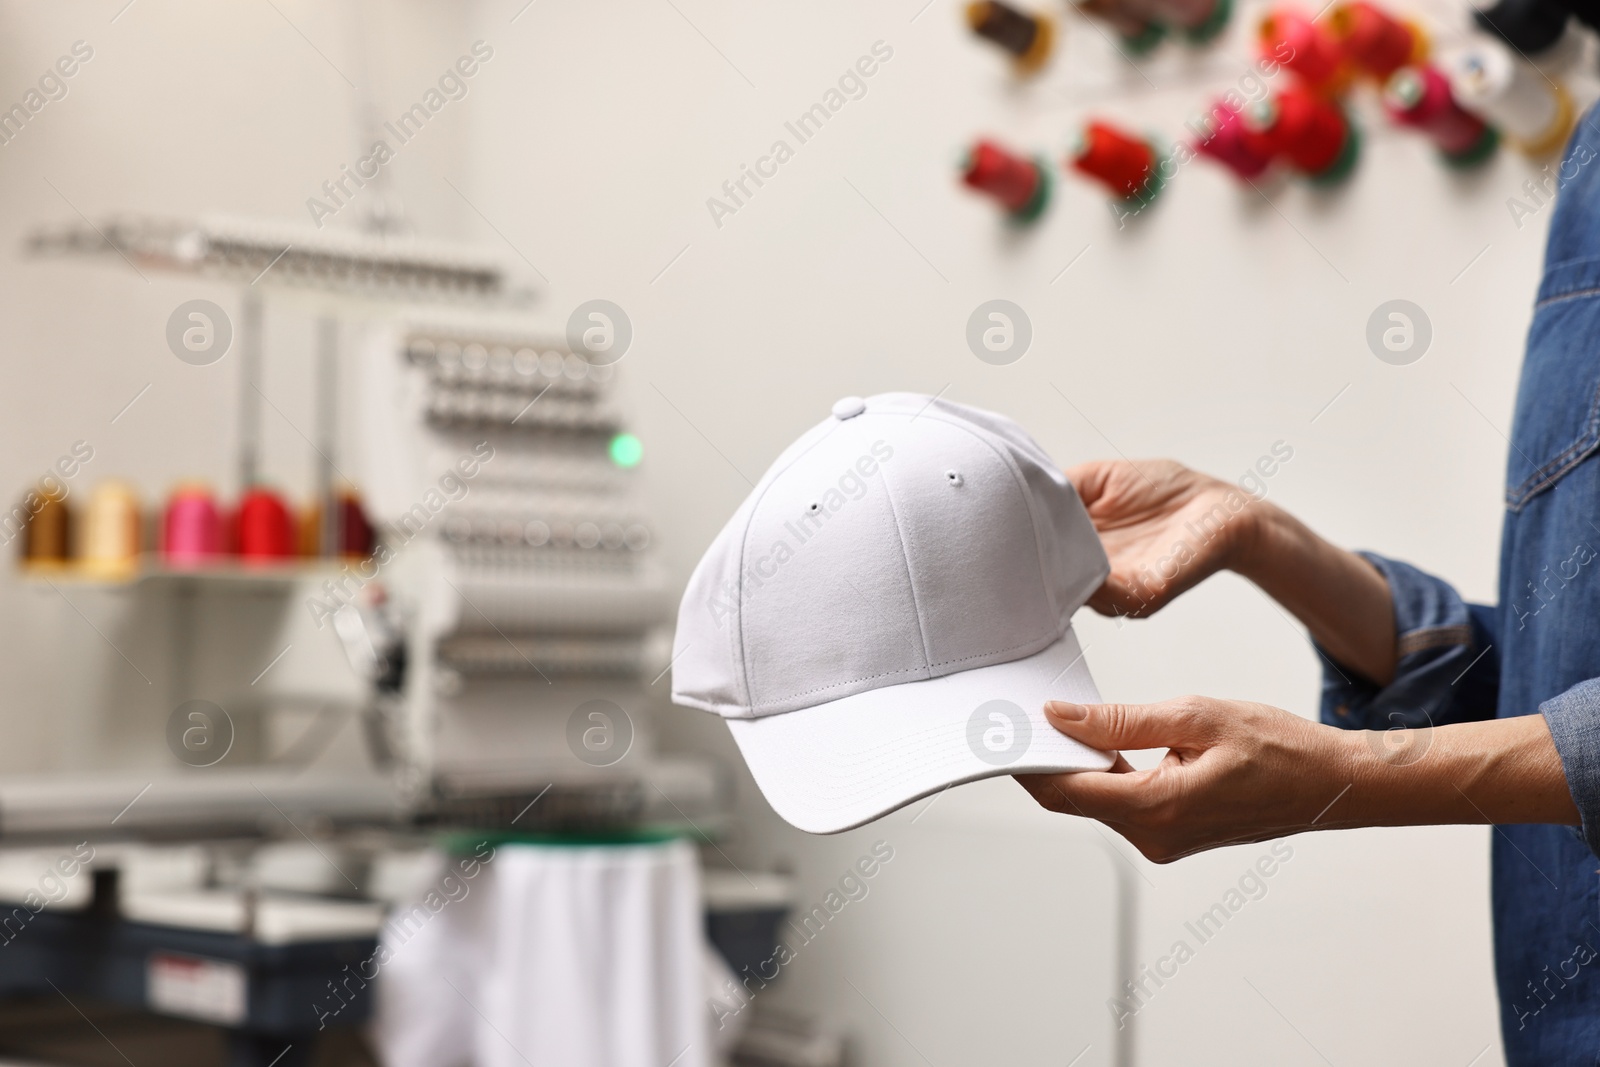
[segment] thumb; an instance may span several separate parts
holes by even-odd
[[[1087,507],[1104,494],[1111,470],[1111,463],[1104,461],[1091,461],[1067,468],[1064,472],[1078,494],[1081,502]]]
[[[1059,731],[1096,749],[1105,750],[1168,748],[1186,748],[1209,732],[1209,714],[1188,699],[1141,705],[1109,704],[1078,704],[1061,701],[1047,702],[1044,707],[1047,719]]]

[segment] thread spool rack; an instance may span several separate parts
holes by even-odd
[[[298,592],[322,598],[350,660],[368,681],[369,744],[409,819],[436,826],[515,808],[521,830],[560,829],[548,819],[604,824],[622,809],[589,799],[623,787],[650,802],[628,806],[629,817],[715,827],[721,788],[705,765],[635,758],[624,772],[574,759],[565,736],[566,715],[584,701],[606,700],[637,722],[646,749],[649,700],[640,696],[667,665],[671,597],[653,553],[654,529],[630,490],[638,454],[611,388],[616,368],[586,361],[559,337],[527,326],[533,294],[497,257],[474,248],[214,217],[197,220],[119,219],[39,229],[26,239],[27,251],[40,258],[73,257],[228,282],[241,290],[235,346],[240,363],[238,485],[255,485],[260,473],[262,326],[264,300],[282,301],[314,316],[316,498],[321,503],[320,558],[243,561],[227,558],[180,565],[146,554],[130,572],[112,577],[66,568],[35,568],[26,580],[156,589],[171,601],[174,702],[193,696],[187,645],[212,601],[271,606]],[[336,462],[362,470],[367,514],[395,545],[392,564],[333,557]],[[492,442],[494,457],[460,500],[451,500],[419,529],[411,518],[433,483],[480,442]],[[496,721],[497,739],[477,748],[462,720]],[[337,456],[340,420],[351,419],[359,457]],[[525,816],[525,802],[547,787],[568,798]],[[356,368],[365,397],[341,393],[341,378]]]

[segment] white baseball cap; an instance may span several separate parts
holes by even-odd
[[[1051,728],[1041,709],[1048,698],[1094,703],[1100,700],[1069,622],[1109,573],[1107,557],[1071,482],[1019,425],[998,415],[924,395],[893,393],[844,400],[778,458],[699,561],[680,606],[673,659],[673,701],[723,715],[763,794],[778,814],[801,830],[825,834],[850,829],[949,786],[1003,774],[1107,769],[1113,760]]]

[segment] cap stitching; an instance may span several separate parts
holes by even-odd
[[[902,561],[918,625],[918,634],[921,646],[922,669],[931,673],[928,638],[922,609],[909,559],[908,532],[899,518],[890,476],[881,465],[879,471],[892,519],[902,551]]]
[[[901,546],[918,618],[919,636],[923,646],[923,666],[881,673],[843,681],[787,695],[781,699],[757,703],[754,698],[750,659],[746,654],[745,619],[743,608],[745,577],[744,560],[751,532],[748,520],[740,540],[738,567],[738,661],[747,702],[727,706],[752,713],[802,697],[879,678],[926,670],[931,678],[933,669],[1011,652],[1038,642],[1038,638],[1008,647],[931,663],[920,603],[911,577],[904,533],[894,508],[892,495],[887,493]],[[1039,527],[1040,520],[1028,485],[1008,442],[1003,448],[990,439],[997,436],[983,427],[942,410],[937,396],[934,403],[925,405],[915,412],[890,404],[874,408],[869,402],[864,413],[875,412],[884,416],[927,417],[963,431],[995,453],[1006,466],[1024,498],[1033,530],[1041,584],[1049,607],[1053,614],[1053,630],[1046,644],[1060,638],[1062,627],[1061,612],[1049,579]],[[749,513],[753,517],[761,499],[781,475],[847,422],[834,418],[827,434],[822,435],[804,451],[794,456],[782,470],[769,470]],[[1035,458],[1054,463],[1034,442],[1041,455]]]
[[[1058,631],[1061,625],[1061,613],[1046,565],[1044,545],[1040,535],[1040,518],[1031,488],[1010,448],[1001,448],[986,437],[969,428],[972,434],[995,452],[1006,466],[1019,490],[1030,518],[1030,523],[1034,537],[1040,584],[1046,598],[1046,602]]]
[[[866,764],[868,770],[849,773],[847,781],[838,776],[822,778],[815,787],[802,792],[771,782],[765,788],[776,790],[786,800],[797,801],[818,814],[852,809],[862,798],[880,796],[885,792],[895,792],[920,772],[926,773],[930,762],[944,763],[967,750],[963,738],[952,737],[946,723],[902,739],[904,744],[876,746],[871,759],[858,760],[856,765]],[[977,769],[966,763],[972,774],[944,784],[955,785],[990,777],[1026,772],[1028,767],[1062,762],[1062,756],[1073,756],[1078,769],[1085,769],[1084,745],[1052,730],[1044,733],[1042,725],[1032,743],[1014,764]],[[811,758],[806,761],[821,770],[838,772],[839,763]],[[917,750],[908,754],[905,749],[913,747]]]
[[[834,419],[828,429],[780,470],[768,470],[758,488],[758,493],[751,505],[739,542],[738,575],[738,595],[735,605],[738,617],[737,624],[738,648],[735,656],[743,683],[744,703],[733,705],[753,710],[759,706],[754,700],[754,689],[751,678],[749,658],[746,653],[744,602],[745,588],[745,573],[744,562],[754,516],[759,509],[762,500],[782,474],[786,472],[834,433],[844,422]]]
[[[1040,581],[1058,636],[1061,630],[1062,616],[1046,565],[1044,545],[1040,535],[1040,520],[1031,489],[1008,442],[1003,447],[990,438],[999,436],[972,422],[953,418],[941,418],[938,414],[930,416],[966,433],[991,450],[1007,468],[1019,490],[1029,514],[1034,540]],[[1055,462],[1046,454],[1043,458],[1053,466]],[[1076,497],[1076,489],[1068,483]]]
[[[888,492],[889,480],[885,473],[884,485],[897,532],[901,540],[903,560],[917,615],[919,635],[923,650],[923,667],[888,671],[789,694],[782,698],[758,703],[752,699],[747,707],[752,712],[814,694],[879,678],[910,673],[915,670],[925,670],[931,678],[936,669],[990,656],[1000,655],[1036,644],[1041,638],[1034,638],[1006,648],[996,649],[961,657],[932,662],[930,657],[921,606],[911,574],[905,540],[907,535],[899,520],[892,492]],[[1009,449],[998,446],[982,429],[967,421],[949,417],[935,411],[929,417],[964,433],[993,452],[1010,474],[1022,497],[1028,511],[1035,542],[1035,561],[1039,569],[1040,581],[1052,619],[1052,631],[1045,643],[1050,644],[1061,637],[1061,615],[1046,571],[1039,533],[1039,518],[1033,504],[1030,488]],[[880,411],[881,415],[906,415],[906,412]],[[933,405],[924,410],[933,411]]]
[[[1035,639],[1008,647],[928,664],[926,668],[910,668],[879,673],[842,681],[791,694],[783,699],[749,705],[752,711],[816,693],[889,676],[910,673],[915,670],[928,669],[945,666],[1005,653],[1028,647],[1038,641]],[[1051,637],[1047,644],[1052,644],[1060,638],[1059,634]]]

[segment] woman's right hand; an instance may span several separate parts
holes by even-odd
[[[1261,500],[1239,487],[1167,460],[1090,462],[1067,470],[1110,558],[1111,575],[1087,603],[1102,615],[1148,616],[1219,570],[1232,569],[1249,579],[1306,625],[1312,638],[1332,658],[1382,686],[1393,678],[1397,660],[1395,624],[1388,582],[1372,563],[1321,538],[1281,508]]]
[[[1252,496],[1236,485],[1199,473],[1171,460],[1117,461],[1090,462],[1066,470],[1092,520],[1111,563],[1110,576],[1088,604],[1103,615],[1147,616],[1219,570],[1227,569],[1251,549],[1258,509]]]

